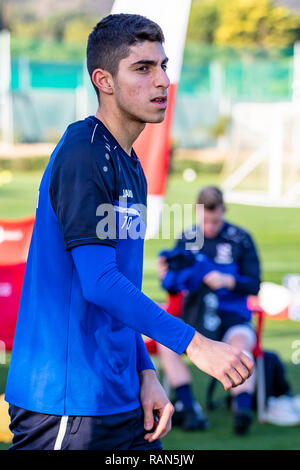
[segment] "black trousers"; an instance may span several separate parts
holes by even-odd
[[[142,408],[127,412],[115,415],[103,416],[62,416],[42,414],[26,410],[13,405],[9,405],[9,412],[11,420],[10,429],[13,434],[13,439],[12,444],[9,450],[162,450],[160,439],[150,443],[143,438],[146,433],[143,424],[143,412]]]

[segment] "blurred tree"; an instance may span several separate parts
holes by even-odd
[[[4,29],[4,25],[3,10],[3,2],[4,1],[0,0],[0,31]]]
[[[273,0],[218,0],[218,7],[219,25],[215,32],[215,43],[221,45],[244,47],[251,46],[268,46],[287,47],[291,45],[299,38],[300,28],[300,19],[299,15],[293,14],[285,7],[276,5]]]
[[[45,36],[45,24],[41,21],[29,21],[25,21],[21,19],[15,19],[12,24],[12,28],[14,35],[24,39],[29,38],[34,38],[36,39],[41,38]]]
[[[287,8],[279,5],[272,0],[194,0],[191,7],[187,38],[188,40],[202,42],[224,46],[243,47],[250,47],[255,46],[264,47],[268,46],[283,47],[287,47],[293,44],[296,40],[300,39],[300,14],[291,11]]]
[[[51,39],[59,42],[63,40],[78,42],[86,40],[88,35],[95,23],[94,17],[78,13],[61,12],[52,15],[48,18],[38,19],[26,16],[26,19],[23,17],[14,21],[13,28],[15,35],[24,38],[47,39]]]
[[[196,41],[194,42],[213,43],[215,32],[219,24],[218,0],[195,0],[192,2],[187,33],[187,40]]]
[[[8,17],[6,9],[5,1],[4,0],[0,0],[0,31],[6,29],[10,30],[9,24]]]
[[[88,36],[92,29],[96,25],[96,20],[91,17],[78,17],[71,20],[66,23],[64,31],[64,39],[69,42],[76,42],[87,41]]]
[[[71,15],[67,13],[62,12],[60,13],[54,14],[50,16],[48,20],[45,20],[47,26],[48,32],[53,39],[57,41],[62,41],[64,37],[64,33],[66,25],[73,15]]]

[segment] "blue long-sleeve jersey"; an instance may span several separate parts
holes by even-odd
[[[102,122],[91,116],[70,125],[51,156],[40,185],[36,216],[26,269],[5,396],[9,403],[28,410],[46,414],[91,416],[117,414],[140,407],[140,371],[153,367],[141,335],[145,334],[180,354],[186,349],[194,334],[194,329],[166,312],[142,293],[143,251],[146,217],[147,183],[139,160],[134,151],[128,156]]]

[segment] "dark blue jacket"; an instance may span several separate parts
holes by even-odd
[[[236,282],[234,290],[222,289],[216,291],[219,301],[219,315],[234,313],[240,315],[244,318],[250,319],[251,313],[247,305],[247,296],[258,294],[260,283],[260,263],[255,245],[249,233],[243,229],[226,221],[223,226],[219,234],[213,239],[203,238],[199,232],[200,228],[194,227],[184,232],[179,239],[173,252],[178,258],[177,253],[187,253],[185,244],[189,243],[189,248],[193,247],[191,251],[195,256],[195,263],[190,263],[190,267],[183,267],[183,269],[171,270],[163,281],[162,287],[168,290],[181,290],[185,289],[190,292],[195,291],[197,286],[201,284],[204,276],[211,270],[217,270],[234,276]],[[167,252],[161,252],[165,256]]]

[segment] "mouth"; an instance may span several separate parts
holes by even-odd
[[[158,107],[162,109],[165,109],[167,106],[167,97],[165,96],[158,96],[151,100],[151,102],[155,104]]]

